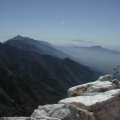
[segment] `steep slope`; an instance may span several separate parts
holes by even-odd
[[[63,98],[66,96],[66,92],[69,87],[79,84],[94,80],[96,79],[96,74],[88,68],[67,58],[66,58],[62,60],[58,58],[47,55],[41,55],[35,52],[22,50],[7,44],[0,44],[0,116],[5,116],[26,115],[30,115],[34,108],[38,106],[40,104],[45,104],[57,102],[58,100]]]
[[[54,46],[47,42],[43,41],[38,41],[27,37],[23,37],[19,35],[5,42],[6,43],[13,46],[17,47],[21,49],[32,51],[39,53],[43,55],[49,55],[54,56],[60,58],[64,58],[68,57],[68,55],[59,50],[55,49]]]

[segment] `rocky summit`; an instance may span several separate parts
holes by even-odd
[[[120,83],[117,79],[113,79],[113,76],[109,74],[108,75],[102,76],[98,78],[99,79],[94,82],[92,82],[80,85],[70,88],[69,87],[68,94],[68,98],[66,98],[62,100],[59,101],[58,104],[52,104],[48,105],[40,106],[35,110],[29,118],[23,117],[12,117],[14,118],[6,117],[0,119],[3,120],[29,120],[27,119],[34,120],[120,120]]]

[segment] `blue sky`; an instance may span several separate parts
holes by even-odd
[[[118,44],[120,39],[120,0],[0,0],[0,41],[4,41],[15,36],[19,34],[19,35],[31,37],[37,39],[45,40],[51,42],[55,41],[56,42],[66,42],[82,40],[100,43],[111,44]]]

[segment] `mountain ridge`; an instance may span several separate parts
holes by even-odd
[[[104,51],[113,53],[118,54],[120,54],[120,52],[118,52],[118,51],[106,48],[99,45],[89,46],[90,47],[86,46],[78,46],[75,45],[71,46],[66,46],[68,47],[60,46],[56,46],[56,48],[62,47],[63,48],[79,48],[84,49],[93,50]]]
[[[96,69],[103,72],[104,73],[111,73],[111,75],[114,71],[113,72],[114,67],[115,67],[120,64],[119,60],[120,58],[120,53],[117,51],[116,51],[109,49],[99,46],[92,46],[88,47],[82,46],[83,47],[79,46],[66,47],[62,46],[57,46],[56,48],[61,50],[67,54],[68,54],[74,57],[76,61],[88,66],[92,69]]]
[[[32,39],[28,37],[25,37],[18,35],[17,36],[4,42],[6,44],[8,44],[19,48],[22,49],[36,52],[44,55],[45,54],[51,55],[59,58],[63,58],[61,59],[68,57],[68,55],[61,51],[57,49],[51,44],[45,41],[41,41]]]

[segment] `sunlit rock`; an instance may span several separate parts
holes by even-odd
[[[95,95],[99,93],[114,89],[120,88],[120,84],[118,80],[112,79],[113,78],[112,75],[109,74],[104,76],[99,77],[99,79],[94,82],[89,83],[76,86],[68,89],[68,97],[77,96],[82,96],[91,95]]]
[[[38,109],[33,112],[31,116],[31,120],[34,119],[38,119],[40,120],[45,119],[43,120],[47,119],[45,120],[49,119],[54,120],[66,119],[67,120],[69,116],[69,111],[70,113],[69,109],[64,105],[66,104],[53,104],[51,105],[39,106]]]
[[[30,120],[30,117],[1,117],[0,120]]]
[[[97,120],[120,120],[120,83],[118,80],[114,79],[112,79],[112,75],[104,75],[106,76],[99,77],[99,79],[97,81],[81,85],[73,87],[68,90],[68,94],[69,98],[65,98],[65,99],[59,101],[59,104],[71,104],[75,106],[79,109],[79,108],[87,111],[87,113],[92,112],[92,119]],[[84,118],[80,119],[77,120],[87,120]],[[74,120],[73,118],[72,120]]]
[[[103,81],[109,81],[113,79],[113,76],[110,74],[106,74],[108,75],[100,76],[98,79],[98,80]]]

